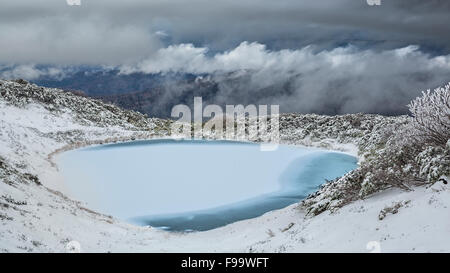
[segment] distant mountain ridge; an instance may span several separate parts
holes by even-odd
[[[81,70],[67,75],[61,79],[47,76],[39,78],[31,82],[44,86],[63,89],[76,90],[81,90],[88,95],[93,97],[100,96],[122,94],[134,92],[144,91],[163,86],[167,81],[194,81],[196,77],[195,75],[171,73],[166,75],[158,74],[147,74],[141,73],[125,74],[121,74],[119,70],[103,70],[97,71]]]
[[[371,114],[396,115],[409,113],[405,105],[418,94],[419,90],[412,90],[408,93],[393,99],[385,97],[374,100],[367,100],[361,94],[356,98],[349,95],[341,95],[338,89],[346,86],[346,82],[337,82],[323,91],[315,90],[309,86],[302,86],[301,79],[305,76],[300,74],[284,75],[277,80],[267,81],[250,70],[242,70],[225,73],[203,74],[198,75],[186,73],[164,73],[150,74],[140,73],[124,74],[117,70],[81,70],[67,74],[64,78],[41,77],[31,82],[43,86],[57,88],[98,99],[131,110],[135,110],[153,117],[169,118],[173,107],[178,104],[185,104],[192,107],[194,96],[202,96],[204,104],[216,104],[222,107],[226,105],[249,104],[259,105],[263,104],[280,106],[280,112],[285,113],[293,112],[332,115],[357,113],[361,112]],[[348,104],[356,106],[348,108]]]

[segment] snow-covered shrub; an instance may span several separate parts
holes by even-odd
[[[0,156],[0,182],[10,185],[14,185],[18,183],[33,183],[37,185],[41,185],[41,183],[37,176],[34,175],[29,173],[24,173],[19,170],[15,167],[8,163],[5,159]]]
[[[328,182],[322,185],[319,190],[309,196],[301,202],[300,207],[305,209],[307,215],[317,215],[327,210],[333,211],[358,198],[358,195],[361,189],[361,183],[363,176],[361,169],[359,168],[348,173],[342,177]]]
[[[438,180],[441,176],[450,174],[450,151],[449,147],[446,148],[429,146],[415,157],[416,161],[419,166],[419,175],[428,181],[426,182],[433,183]]]
[[[307,214],[316,215],[326,210],[332,211],[346,204],[359,198],[364,198],[372,194],[388,188],[394,187],[408,189],[413,185],[419,185],[437,182],[440,176],[450,176],[450,83],[444,87],[437,88],[434,92],[428,91],[408,105],[413,117],[400,117],[391,122],[387,119],[375,123],[371,129],[358,140],[360,156],[364,159],[357,169],[342,177],[324,185],[315,193],[302,202],[301,206],[306,209]]]
[[[365,160],[361,166],[364,174],[360,196],[363,197],[374,192],[390,187],[406,188],[410,185],[428,183],[433,183],[442,175],[448,174],[450,167],[450,155],[448,142],[450,137],[450,83],[444,87],[437,88],[433,93],[429,90],[409,104],[409,108],[413,116],[409,121],[400,126],[392,127],[387,127],[379,133],[373,135],[371,143],[376,143],[377,147],[365,155]],[[378,137],[375,142],[373,137]]]
[[[434,144],[444,146],[450,138],[450,83],[443,87],[436,88],[432,93],[430,89],[423,93],[423,96],[417,98],[408,105],[414,119],[413,126],[415,130],[411,132],[417,140]]]
[[[378,137],[375,142],[378,146],[365,155],[365,160],[361,166],[364,176],[361,187],[360,197],[364,197],[372,193],[391,187],[407,188],[412,185],[433,183],[442,175],[448,175],[450,167],[450,155],[448,142],[450,137],[450,84],[442,88],[437,88],[433,93],[429,90],[409,104],[410,109],[413,116],[409,122],[397,127],[387,127],[379,133],[374,135]]]
[[[421,152],[422,147],[416,143],[406,140],[404,134],[409,128],[410,124],[405,124],[397,128],[385,128],[390,133],[384,132],[383,136],[377,144],[378,148],[365,156],[365,161],[361,164],[361,168],[364,174],[364,179],[362,182],[362,187],[359,194],[361,198],[381,190],[392,187],[397,187],[407,189],[410,184],[419,184],[426,181],[418,175],[419,165],[415,157]]]
[[[411,201],[412,200],[407,200],[405,201],[395,202],[390,206],[388,206],[381,210],[378,216],[378,218],[380,221],[384,219],[389,214],[397,214],[400,208],[407,206]]]

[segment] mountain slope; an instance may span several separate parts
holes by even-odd
[[[366,245],[379,245],[382,251],[449,251],[450,239],[448,235],[450,224],[448,214],[450,191],[449,186],[439,182],[430,187],[414,187],[414,191],[407,192],[393,189],[342,205],[339,209],[327,210],[316,216],[307,215],[307,210],[296,205],[253,219],[242,221],[211,231],[185,234],[165,232],[148,227],[136,227],[90,210],[85,204],[70,199],[56,165],[52,162],[52,155],[65,150],[93,144],[168,136],[170,122],[158,119],[150,119],[139,113],[127,111],[98,101],[68,93],[61,90],[41,87],[22,81],[0,81],[0,252],[63,252],[73,250],[78,243],[84,252],[139,252],[242,251],[246,252],[325,251],[348,251],[367,252]],[[280,117],[281,140],[286,144],[315,146],[344,151],[357,155],[358,150],[371,145],[383,127],[404,124],[406,117],[385,117],[374,115],[363,115],[327,116],[287,114]],[[315,197],[315,206],[328,199]],[[360,152],[360,161],[366,158]]]

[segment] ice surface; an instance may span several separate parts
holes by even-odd
[[[218,141],[199,141],[151,140],[99,146],[66,152],[58,156],[57,161],[72,197],[87,203],[90,208],[139,224],[164,227],[171,230],[207,230],[240,220],[256,217],[272,210],[282,208],[300,200],[313,191],[326,180],[340,176],[356,167],[356,158],[345,154],[309,148],[303,148],[281,145],[276,151],[260,151],[259,144]]]

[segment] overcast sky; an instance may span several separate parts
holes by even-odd
[[[245,41],[265,44],[270,49],[297,49],[312,44],[318,47],[328,49],[350,43],[364,48],[389,49],[411,45],[420,45],[427,50],[432,50],[440,54],[448,54],[450,47],[450,0],[383,0],[381,6],[370,6],[363,0],[181,0],[81,0],[81,6],[68,6],[65,0],[2,0],[0,4],[0,63],[25,63],[119,65],[134,62],[152,54],[158,49],[173,44],[192,43],[196,46],[208,47],[211,52],[230,50]]]
[[[148,73],[170,72],[211,73],[219,74],[242,70],[251,71],[251,79],[239,86],[239,90],[247,90],[243,96],[258,98],[258,94],[252,93],[266,86],[288,82],[295,87],[295,92],[288,97],[279,97],[270,102],[284,104],[289,111],[315,111],[338,99],[343,112],[362,111],[377,112],[378,107],[388,107],[387,112],[395,112],[396,107],[403,106],[423,89],[432,88],[450,81],[450,0],[382,0],[381,6],[369,6],[365,0],[111,0],[81,0],[81,6],[69,6],[65,0],[0,0],[0,77],[35,79],[43,75],[59,77],[79,66],[101,66],[118,68],[123,73],[141,72]],[[222,98],[227,98],[229,87],[220,92]]]

